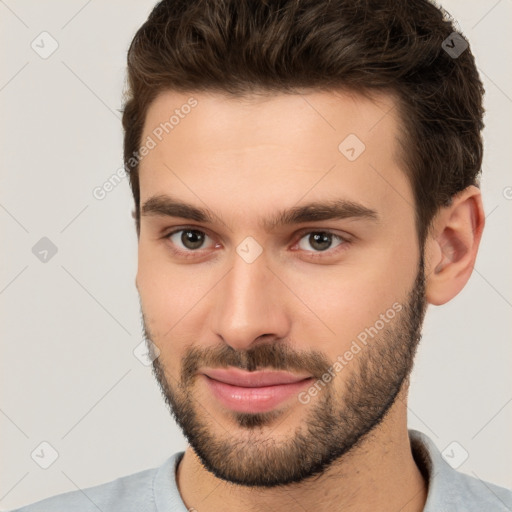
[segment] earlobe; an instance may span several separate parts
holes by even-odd
[[[441,305],[452,299],[463,289],[470,277],[474,266],[485,221],[480,190],[475,186],[470,186],[453,198],[452,204],[440,210],[436,216],[430,235],[425,247],[427,264],[426,271],[426,298],[429,303],[435,305]]]

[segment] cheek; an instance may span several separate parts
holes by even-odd
[[[334,276],[330,274],[330,278],[323,281],[316,281],[314,286],[309,286],[309,291],[299,292],[298,294],[310,308],[299,315],[305,319],[306,315],[310,321],[302,323],[307,334],[302,332],[301,339],[313,341],[317,348],[325,352],[330,360],[335,360],[338,355],[343,354],[350,346],[353,339],[369,325],[374,323],[377,318],[382,306],[382,296],[376,296],[372,282],[361,279],[355,279],[346,275],[344,271],[340,271]],[[325,333],[321,337],[320,333]]]
[[[313,277],[303,278],[295,286],[298,295],[310,309],[302,307],[300,316],[305,320],[302,326],[309,334],[300,339],[319,339],[320,333],[325,333],[323,349],[333,359],[349,347],[354,339],[366,330],[382,323],[381,315],[395,318],[395,312],[399,303],[403,307],[416,275],[416,254],[405,257],[398,256],[396,252],[388,248],[376,254],[365,263],[361,260],[357,266],[341,266]],[[311,320],[306,322],[306,317]],[[316,333],[316,338],[311,337]]]
[[[149,265],[145,265],[143,259],[139,259],[139,266],[137,275],[138,287],[145,325],[150,339],[159,350],[159,364],[165,372],[165,378],[175,390],[178,384],[180,373],[180,362],[183,356],[182,352],[183,348],[180,342],[180,331],[183,323],[179,321],[185,313],[183,302],[185,300],[182,293],[177,293],[173,290],[181,289],[181,283],[171,277],[168,273],[160,272],[153,259]]]
[[[173,368],[177,365],[183,354],[185,345],[191,341],[202,338],[204,329],[207,324],[205,320],[205,308],[208,301],[204,294],[215,285],[216,275],[205,266],[201,271],[194,265],[176,265],[171,262],[163,250],[155,250],[140,246],[137,276],[137,286],[146,325],[152,340],[160,350],[161,360],[167,369],[174,374]]]
[[[188,273],[170,262],[162,247],[152,247],[149,242],[141,241],[139,245],[137,279],[138,290],[145,314],[150,318],[153,324],[158,324],[160,332],[166,325],[168,330],[183,314],[183,309],[190,301],[188,297],[191,293],[194,278],[192,273]]]

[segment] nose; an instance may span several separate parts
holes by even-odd
[[[289,334],[290,326],[290,320],[286,305],[287,304],[286,289],[282,283],[267,266],[268,262],[264,251],[255,261],[249,263],[234,252],[232,268],[218,284],[214,308],[212,312],[212,328],[215,334],[236,350],[247,350],[263,338],[270,337],[284,338]]]

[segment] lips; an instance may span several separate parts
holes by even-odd
[[[294,374],[282,371],[270,371],[266,370],[250,372],[234,368],[228,369],[205,369],[202,373],[211,379],[234,386],[252,388],[273,386],[296,383],[311,378],[311,375],[305,374]]]
[[[261,413],[273,410],[282,404],[288,402],[313,380],[312,376],[279,371],[261,371],[249,372],[234,368],[228,369],[205,369],[201,376],[210,392],[222,406],[230,410],[245,413]]]

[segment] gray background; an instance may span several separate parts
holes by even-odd
[[[0,150],[1,160],[0,217],[3,255],[0,268],[1,344],[0,420],[1,438],[0,509],[5,510],[61,492],[83,488],[161,464],[170,454],[185,448],[185,441],[167,410],[150,371],[132,353],[142,340],[138,298],[134,283],[136,268],[136,238],[131,214],[132,202],[127,179],[101,200],[93,198],[93,189],[103,184],[122,164],[122,134],[120,120],[126,51],[136,29],[146,18],[155,0],[63,1],[0,1],[0,44],[3,56],[0,80]],[[470,41],[486,88],[485,158],[482,185],[487,224],[475,270],[466,288],[446,306],[430,307],[412,381],[409,426],[429,434],[442,451],[454,441],[448,451],[457,458],[470,454],[459,470],[507,487],[512,487],[512,406],[511,337],[512,279],[510,137],[512,131],[511,38],[512,0],[490,1],[446,0],[442,5],[459,20],[460,28]],[[57,247],[57,253],[42,263],[32,252],[33,246],[45,236]],[[48,51],[51,41],[37,38],[42,31],[48,31],[60,47],[45,60],[30,47],[33,40]],[[30,456],[35,449],[42,464],[52,451],[39,444],[48,441],[60,455],[48,469],[42,469]]]

